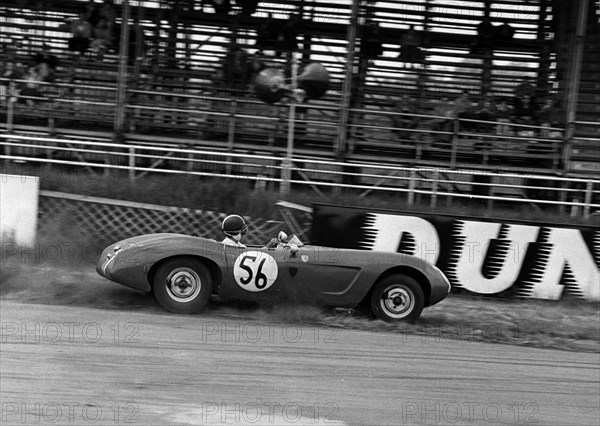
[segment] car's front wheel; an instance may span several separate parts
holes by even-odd
[[[390,276],[386,277],[376,284],[371,295],[371,309],[374,315],[380,319],[387,321],[402,321],[413,322],[418,319],[424,307],[424,294],[422,289],[415,279],[406,275],[400,274],[395,274]]]
[[[196,259],[188,258],[177,258],[168,260],[159,266],[153,279],[153,290],[156,300],[166,309],[174,313],[187,314],[196,312],[203,308],[208,302],[212,291],[212,278],[209,270],[202,262]]]

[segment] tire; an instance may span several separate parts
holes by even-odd
[[[376,284],[372,292],[370,305],[373,313],[377,318],[390,322],[402,321],[409,322],[413,322],[418,319],[424,307],[424,294],[422,289],[415,279],[402,274],[394,274],[383,279]]]
[[[188,258],[176,258],[167,261],[160,265],[153,279],[153,292],[158,303],[170,312],[181,314],[191,314],[199,311],[208,303],[213,287],[212,277],[207,267],[199,260]]]

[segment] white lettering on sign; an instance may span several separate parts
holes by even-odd
[[[449,268],[449,272],[460,286],[472,292],[483,294],[493,294],[501,292],[509,288],[515,283],[523,264],[528,245],[536,240],[540,227],[521,225],[506,225],[507,231],[500,235],[501,224],[492,222],[458,221],[459,234],[455,236],[456,240],[456,250],[459,251],[456,263]],[[488,257],[489,252],[493,239],[504,245],[505,249]],[[489,278],[483,274],[484,263],[494,263],[495,276]]]
[[[438,261],[440,247],[438,234],[434,226],[426,220],[418,217],[383,214],[368,214],[366,221],[367,225],[364,229],[368,237],[372,237],[374,241],[363,244],[364,247],[372,250],[397,252],[401,242],[405,234],[409,234],[412,245],[410,252],[403,252],[420,258],[434,264]]]
[[[235,280],[239,286],[248,291],[254,292],[258,292],[266,290],[274,283],[277,278],[278,272],[278,267],[274,258],[270,254],[255,250],[249,250],[239,255],[235,261],[233,271]]]
[[[536,268],[538,272],[525,284],[531,285],[525,295],[533,298],[559,300],[565,287],[559,283],[565,269],[568,265],[571,274],[566,279],[564,284],[570,286],[575,294],[588,300],[600,301],[600,271],[579,230],[563,228],[547,228],[547,235],[542,243],[547,244],[549,250],[536,261]]]
[[[540,227],[531,225],[505,224],[495,222],[467,221],[455,220],[455,233],[452,236],[452,248],[445,271],[453,284],[478,294],[496,294],[508,289],[515,284],[519,284],[519,294],[526,297],[555,300],[560,299],[566,286],[570,293],[589,301],[600,301],[600,231],[596,232],[593,242],[596,258],[585,242],[581,231],[577,229]],[[360,246],[365,249],[412,254],[435,265],[440,255],[440,240],[436,228],[428,221],[420,217],[373,213],[368,212],[363,229],[365,237]],[[534,253],[531,249],[533,242],[537,247]],[[522,273],[525,278],[516,283]]]

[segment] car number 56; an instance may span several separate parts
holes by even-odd
[[[238,256],[234,264],[233,272],[235,280],[239,286],[248,291],[255,292],[263,291],[269,288],[276,280],[278,273],[278,267],[273,257],[268,254],[258,251],[246,251]]]

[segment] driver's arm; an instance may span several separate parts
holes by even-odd
[[[279,242],[277,238],[273,238],[266,244],[266,248],[276,248],[278,246]]]

